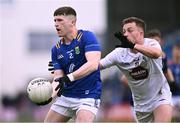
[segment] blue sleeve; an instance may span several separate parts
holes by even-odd
[[[99,44],[97,39],[95,35],[91,32],[88,31],[84,33],[85,48],[85,52],[92,51],[101,51],[100,44]]]
[[[53,66],[55,70],[60,69],[62,68],[58,61],[57,56],[57,48],[54,46],[51,51],[51,57],[53,65]]]
[[[164,73],[166,73],[168,68],[167,59],[167,57],[163,58],[162,57],[162,62],[163,68],[162,69]]]

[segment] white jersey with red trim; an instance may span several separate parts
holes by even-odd
[[[163,94],[165,91],[165,99],[167,95],[168,100],[171,100],[171,93],[169,87],[169,86],[165,77],[162,70],[162,58],[160,57],[156,59],[153,59],[139,52],[137,53],[132,53],[129,48],[117,48],[100,61],[100,64],[105,68],[115,65],[125,74],[128,79],[128,83],[131,89],[134,103],[135,110],[144,112],[148,111],[152,111],[158,105],[153,103],[157,100],[159,100],[159,96],[162,92],[163,90]],[[161,49],[161,47],[158,42],[153,39],[145,38],[144,41],[144,45],[149,46],[155,47],[159,49]]]

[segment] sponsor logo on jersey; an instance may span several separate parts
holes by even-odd
[[[69,73],[72,73],[75,67],[74,63],[72,63],[69,67]]]
[[[148,70],[142,67],[143,66],[139,66],[137,67],[132,69],[132,71],[130,73],[131,77],[136,80],[140,80],[144,79],[148,77]]]

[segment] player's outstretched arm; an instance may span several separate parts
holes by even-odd
[[[126,36],[125,36],[120,32],[115,32],[114,35],[120,42],[120,45],[115,46],[117,47],[128,48],[137,50],[138,51],[149,57],[153,58],[157,58],[161,56],[162,55],[162,51],[160,47],[160,45],[155,42],[150,45],[152,46],[147,46],[139,44],[135,44],[129,41]]]
[[[152,46],[148,46],[137,44],[135,44],[134,49],[149,57],[151,58],[155,58],[155,59],[160,57],[161,55],[162,57],[162,50],[159,48]]]
[[[63,92],[64,84],[66,83],[70,83],[76,80],[84,77],[96,70],[98,69],[99,61],[100,61],[101,53],[100,51],[90,51],[85,54],[87,61],[84,65],[83,65],[77,70],[72,73],[66,75],[65,76],[61,70],[55,70],[54,73],[54,82],[58,83],[58,85],[54,86],[56,88],[53,88],[54,94],[54,95],[61,96],[62,92]],[[57,91],[58,89],[58,93]]]
[[[73,77],[74,80],[76,80],[84,77],[97,70],[98,69],[99,63],[101,56],[101,52],[99,51],[88,51],[90,52],[86,52],[85,57],[86,55],[87,62],[83,65],[77,70],[72,73],[71,73]]]

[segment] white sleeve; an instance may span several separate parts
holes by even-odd
[[[162,49],[159,43],[159,42],[154,39],[149,39],[148,37],[149,41],[147,45],[153,47],[160,49],[162,52]],[[154,59],[147,57],[145,57],[149,60],[152,60],[156,62],[162,66],[162,62],[161,64],[162,60],[162,56],[161,55],[158,59]]]
[[[152,38],[148,45],[159,49],[162,50],[160,45],[159,42],[153,39]]]
[[[110,67],[116,64],[118,60],[117,61],[118,57],[118,52],[120,51],[116,50],[119,48],[117,48],[111,52],[102,59],[101,58],[100,63],[104,69],[105,68]]]

